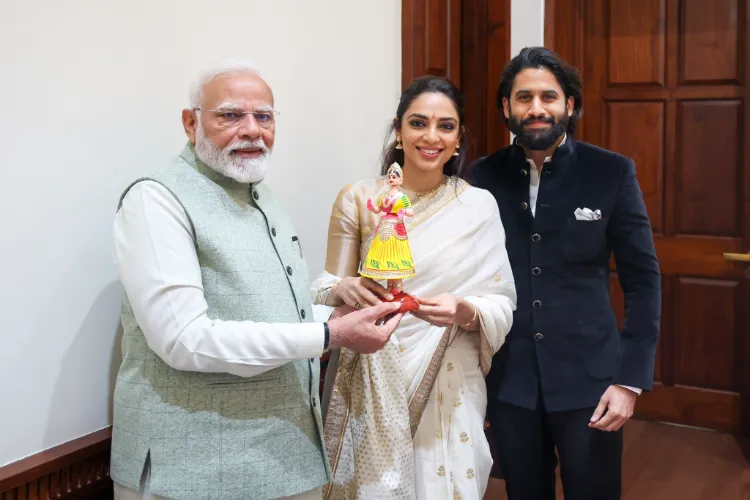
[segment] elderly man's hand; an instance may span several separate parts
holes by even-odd
[[[347,305],[343,305],[334,309],[330,316],[329,321],[342,317],[352,312],[356,311],[356,309],[352,307]]]
[[[330,334],[329,347],[334,348],[344,347],[360,353],[367,354],[376,352],[384,347],[403,316],[403,313],[396,313],[400,307],[400,303],[394,302],[383,302],[374,306],[359,310],[353,310],[336,318],[332,317],[328,322]],[[394,315],[384,322],[380,320],[391,314]]]

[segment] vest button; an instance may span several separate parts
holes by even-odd
[[[533,305],[534,308],[541,308],[542,306],[542,302],[538,300],[535,300],[532,305]]]
[[[524,202],[523,201],[522,206],[523,210],[527,210],[529,207],[528,203]]]
[[[524,176],[528,176],[528,171],[526,169],[522,169],[522,173]]]
[[[253,194],[253,198],[257,201],[259,198],[259,193],[256,191],[254,191]]]
[[[534,337],[534,338],[536,341],[540,341],[543,340],[544,337],[542,333],[536,333]]]
[[[312,406],[314,409],[317,405],[316,399],[314,397],[312,400]]]
[[[539,267],[534,267],[532,270],[532,274],[536,276],[540,275],[542,271],[541,270]]]
[[[277,234],[276,230],[277,229],[273,228],[271,230],[272,237],[273,236],[275,237]]]
[[[532,239],[533,242],[538,242],[541,240],[541,236],[537,233],[536,233],[534,234],[533,234],[531,239]]]
[[[286,270],[288,275],[291,276],[293,273],[292,268],[289,266],[287,266]]]
[[[306,313],[304,309],[303,308],[300,312],[300,315],[302,319],[305,319],[306,317]]]

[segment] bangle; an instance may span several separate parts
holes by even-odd
[[[474,313],[472,319],[468,322],[464,324],[460,325],[464,328],[468,328],[471,324],[473,324],[476,319],[478,314],[478,310],[475,305],[474,307],[473,305]]]
[[[323,350],[327,352],[328,348],[330,340],[330,332],[329,327],[327,322],[323,322],[324,332],[324,343]]]

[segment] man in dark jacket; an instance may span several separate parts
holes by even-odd
[[[488,414],[510,500],[553,500],[555,496],[555,469],[559,458],[566,500],[619,500],[621,488],[622,426],[631,416],[639,393],[652,387],[661,305],[660,275],[651,228],[632,159],[574,139],[573,134],[581,113],[581,80],[577,71],[548,49],[537,47],[524,49],[505,67],[496,100],[516,138],[512,145],[476,161],[469,176],[473,184],[492,192],[498,203],[507,237],[507,248],[517,288],[518,303],[511,332],[495,357],[488,379]],[[626,317],[620,333],[609,297],[609,261],[613,252],[618,276],[624,292]]]

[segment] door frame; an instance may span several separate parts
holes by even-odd
[[[585,14],[585,0],[545,0],[544,37],[544,46],[555,51],[565,60],[574,66],[584,75],[585,69],[584,49],[586,45]],[[747,361],[750,357],[750,314],[739,315],[737,330],[739,334],[735,346],[735,359],[737,387],[740,399],[740,424],[739,437],[750,438],[750,365]],[[750,84],[750,4],[745,10],[744,58],[744,80],[746,87]],[[745,241],[750,241],[750,174],[743,181],[743,221]],[[750,94],[746,93],[744,100],[744,127],[746,136],[750,131]],[[750,284],[744,283],[738,294],[738,301],[742,304],[750,304]],[[750,141],[745,141],[744,155],[745,171],[750,173]],[[663,365],[671,366],[671,357],[675,354],[664,348],[661,353]],[[645,419],[657,419],[659,415],[650,415],[636,412],[636,416]],[[738,304],[737,311],[746,311],[747,309]],[[584,109],[585,105],[585,80],[584,82]],[[662,307],[671,307],[670,303]]]

